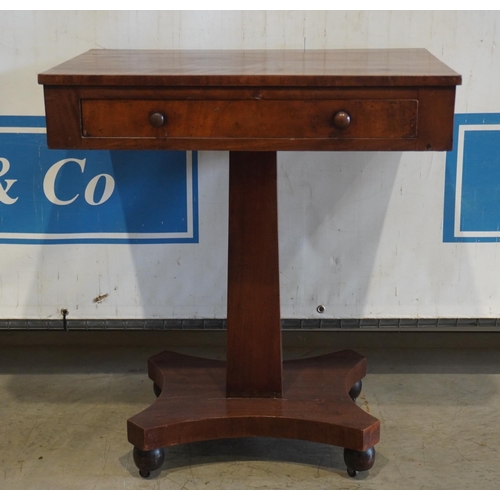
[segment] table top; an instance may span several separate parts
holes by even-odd
[[[356,49],[334,50],[136,50],[119,50],[93,49],[39,75],[39,83],[46,85],[57,85],[160,86],[265,86],[286,87],[403,86],[453,86],[461,84],[461,76],[424,49]]]
[[[49,147],[87,149],[152,149],[257,151],[297,150],[449,150],[452,142],[455,89],[462,77],[424,49],[274,50],[235,51],[103,50],[89,51],[39,75],[39,83],[44,85]]]

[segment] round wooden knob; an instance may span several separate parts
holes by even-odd
[[[165,118],[163,114],[159,112],[153,112],[149,117],[149,121],[152,126],[157,128],[162,126],[165,122]]]
[[[347,128],[350,124],[351,120],[350,114],[345,111],[339,111],[337,112],[336,112],[333,118],[333,123],[335,127],[342,130]]]

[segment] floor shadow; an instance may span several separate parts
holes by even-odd
[[[245,438],[223,439],[176,445],[165,449],[165,461],[161,469],[151,473],[152,479],[162,474],[176,471],[182,469],[192,468],[224,462],[258,462],[292,463],[310,466],[315,469],[335,473],[348,478],[343,457],[343,448],[325,444],[288,439],[266,438]],[[384,467],[388,462],[385,456],[378,453],[373,468],[368,472],[361,472],[358,477],[362,478],[368,475],[375,477],[380,469]],[[131,456],[131,452],[119,458],[121,464],[133,477],[140,477]]]
[[[0,374],[12,375],[7,382],[7,389],[17,401],[58,403],[71,402],[76,398],[80,401],[97,402],[104,404],[124,403],[145,407],[154,401],[152,384],[147,375],[147,358],[163,349],[154,346],[144,347],[84,348],[78,347],[65,348],[59,347],[3,347],[0,353]],[[432,374],[439,375],[482,375],[478,389],[488,399],[497,393],[497,382],[487,375],[500,375],[500,350],[422,349],[357,349],[368,358],[368,375],[386,375],[415,374],[420,376]],[[173,349],[186,354],[198,355],[214,359],[224,359],[224,348],[201,349],[185,348]],[[316,348],[285,351],[285,359],[312,356],[333,352],[327,348]]]

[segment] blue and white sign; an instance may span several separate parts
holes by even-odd
[[[197,152],[167,151],[78,151],[49,150],[46,145],[45,118],[24,116],[12,117],[2,116],[0,120],[0,243],[30,243],[34,244],[89,243],[198,243],[197,180]]]
[[[448,242],[500,242],[500,114],[488,113],[486,114],[459,114],[455,116],[454,149],[447,154],[446,165],[445,203],[443,233],[443,241]]]

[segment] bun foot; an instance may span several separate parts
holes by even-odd
[[[360,379],[359,381],[355,383],[352,387],[349,392],[349,396],[351,397],[353,401],[356,401],[357,397],[359,397],[360,394],[362,389],[362,382]]]
[[[371,469],[374,463],[375,457],[375,448],[371,447],[364,451],[359,451],[346,448],[344,450],[344,460],[347,467],[347,472],[350,477],[356,477],[359,471],[365,471]]]
[[[162,390],[155,382],[153,385],[153,389],[156,396],[157,397],[159,397],[162,391]]]
[[[133,457],[135,464],[139,470],[140,477],[146,478],[150,476],[150,472],[159,469],[162,465],[164,461],[164,452],[163,448],[160,448],[147,451],[143,451],[136,447],[134,447],[133,452]]]

